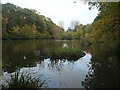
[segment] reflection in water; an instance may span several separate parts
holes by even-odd
[[[86,88],[118,88],[119,84],[118,86],[118,55],[117,57],[118,53],[117,51],[119,50],[116,50],[116,47],[111,48],[107,47],[106,48],[104,43],[104,45],[100,46],[102,45],[94,45],[96,46],[91,47],[92,57],[92,58],[91,62],[90,60],[91,66],[89,69],[88,74],[87,74],[85,79],[82,83],[82,85]],[[92,49],[93,47],[95,48],[93,49]]]
[[[37,41],[35,40],[31,41],[33,40],[24,41],[18,40],[20,41],[3,41],[3,59],[2,57],[3,63],[3,71],[12,72],[13,72],[17,69],[23,67],[34,67],[35,65],[35,63],[33,62],[43,61],[43,60],[48,58],[49,55],[49,57],[52,56],[62,56],[61,58],[62,59],[63,59],[62,57],[64,57],[65,51],[62,51],[60,50],[63,49],[63,50],[65,49],[61,47],[63,47],[64,43],[66,43],[66,41],[62,41],[46,40]],[[82,54],[81,52],[80,57],[72,57],[72,55],[69,59],[68,57],[69,61],[74,61],[79,59],[82,55]],[[58,61],[57,59],[60,59],[58,58],[53,58],[50,60],[54,62],[54,63]],[[67,40],[67,43],[71,49],[71,46],[74,46],[69,42]],[[68,51],[69,49],[70,48],[66,48],[66,51]],[[58,54],[53,55],[55,54],[53,53],[57,53]],[[72,50],[73,51],[75,48],[73,48]],[[39,57],[39,56],[43,56],[44,57]],[[76,48],[76,49],[78,48],[76,46]],[[77,51],[79,50],[77,50],[75,50]],[[70,54],[72,54],[71,52]],[[60,52],[57,52],[58,51]]]
[[[43,73],[48,80],[48,87],[53,88],[57,88],[61,87],[66,88],[82,88],[80,87],[91,88],[110,87],[118,87],[118,73],[117,75],[118,69],[118,62],[116,48],[112,48],[105,44],[94,44],[90,46],[86,47],[82,46],[83,44],[82,42],[78,40],[66,41],[46,40],[29,40],[27,41],[17,40],[15,41],[3,41],[3,58],[2,56],[3,63],[2,67],[4,72],[13,73],[16,69],[20,69],[22,71],[29,69],[30,69],[35,72],[39,72],[37,73],[39,74]],[[71,58],[73,57],[67,58],[51,58],[50,56],[56,55],[53,53],[57,51],[57,55],[63,55],[60,53],[64,53],[66,51],[61,51],[61,49],[67,48],[74,48],[77,50],[73,52],[79,51],[77,49],[83,50],[83,51],[87,52],[85,56],[81,58]],[[39,57],[40,55],[45,56],[43,57]]]
[[[63,47],[67,47],[69,46],[65,43],[64,42]]]
[[[29,68],[31,71],[37,72],[39,74],[43,73],[46,77],[47,78],[49,78],[48,83],[48,87],[51,88],[79,88],[83,87],[81,85],[81,81],[84,80],[86,73],[87,75],[88,70],[88,66],[87,66],[89,63],[91,58],[91,54],[86,54],[86,56],[74,62],[69,61],[65,60],[59,60],[56,62],[53,61],[49,59],[43,59],[45,60],[41,62],[37,62],[37,63],[36,67]],[[21,69],[22,71],[26,71],[28,68],[22,68]]]

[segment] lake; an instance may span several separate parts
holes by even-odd
[[[31,72],[35,72],[37,75],[44,74],[44,78],[48,79],[46,81],[48,88],[101,88],[101,87],[105,88],[118,87],[118,60],[117,55],[116,48],[112,47],[111,49],[112,43],[110,46],[103,43],[101,44],[96,44],[88,45],[84,44],[84,41],[76,40],[16,40],[10,41],[3,41],[2,46],[3,50],[2,51],[2,65],[3,75],[13,73],[18,69],[21,71],[25,71],[29,69]],[[73,48],[68,51],[70,55],[73,49],[78,49],[85,53],[85,55],[79,57],[73,56],[69,57],[69,56],[64,57],[66,54],[64,48]],[[64,54],[63,52],[64,49]],[[56,56],[55,58],[53,57]]]

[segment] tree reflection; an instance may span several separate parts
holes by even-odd
[[[6,72],[5,71],[10,73],[15,71],[17,69],[24,67],[36,67],[36,66],[38,63],[40,68],[44,68],[46,67],[50,69],[48,70],[55,70],[60,73],[62,71],[66,64],[66,62],[70,69],[74,69],[74,66],[80,57],[76,57],[69,55],[72,57],[66,58],[65,57],[63,53],[66,53],[67,49],[70,48],[74,48],[84,50],[82,51],[90,52],[92,55],[92,59],[90,63],[91,64],[89,70],[88,74],[87,74],[85,79],[82,83],[82,85],[86,88],[100,88],[109,87],[107,88],[114,87],[118,87],[118,59],[119,47],[114,47],[117,46],[113,43],[110,43],[108,46],[108,43],[94,44],[87,46],[82,46],[83,44],[83,42],[79,40],[65,41],[46,40],[30,40],[26,41],[3,41],[3,54],[2,61],[3,63],[2,68],[4,72]],[[69,47],[66,49],[65,51],[63,47]],[[35,55],[35,51],[39,52]],[[43,56],[44,57],[39,57],[39,55]],[[25,55],[26,59],[23,58]],[[45,67],[46,64],[47,62],[47,67],[46,65]],[[49,59],[48,63],[47,61]],[[56,58],[55,56],[56,53]],[[62,57],[57,57],[60,56]]]
[[[98,45],[94,45],[90,47],[90,52],[91,50],[92,56],[93,56],[91,61],[90,64],[91,62],[91,67],[89,69],[88,74],[87,74],[85,79],[82,83],[82,85],[86,88],[117,88],[118,86],[118,60],[116,48],[119,48],[117,47],[109,48],[107,45],[107,48],[105,44],[100,44]]]
[[[72,41],[62,41],[46,40],[28,40],[24,41],[20,40],[15,40],[17,41],[3,41],[3,58],[2,56],[3,64],[3,71],[12,72],[13,72],[17,69],[24,67],[34,67],[36,66],[36,62],[44,61],[45,59],[50,58],[50,61],[49,68],[51,68],[55,67],[58,71],[62,70],[63,62],[68,61],[73,62],[77,60],[85,55],[80,49],[80,48],[75,47],[71,42]],[[66,43],[67,47],[63,47]]]

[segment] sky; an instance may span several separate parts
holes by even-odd
[[[89,8],[88,4],[85,4],[84,2],[77,0],[76,1],[76,3],[74,3],[75,0],[2,0],[1,2],[4,4],[8,2],[19,6],[23,8],[26,8],[38,10],[36,11],[41,13],[39,14],[41,14],[52,19],[52,21],[58,25],[60,24],[57,24],[61,21],[65,22],[64,23],[64,29],[67,29],[70,25],[71,21],[76,21],[74,20],[81,22],[79,23],[86,25],[84,24],[89,24],[93,22],[98,13],[98,10],[96,8],[92,10],[89,10]]]

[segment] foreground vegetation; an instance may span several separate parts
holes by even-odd
[[[45,89],[46,85],[45,87],[45,81],[47,80],[41,80],[42,76],[43,75],[39,76],[36,76],[35,73],[31,73],[27,71],[25,72],[20,72],[20,70],[17,70],[14,74],[10,74],[10,78],[9,76],[10,80],[7,80],[5,81],[6,85],[3,85],[3,89],[9,89],[16,88],[14,89],[25,88],[35,88],[35,89],[39,88],[43,88],[44,87]]]

